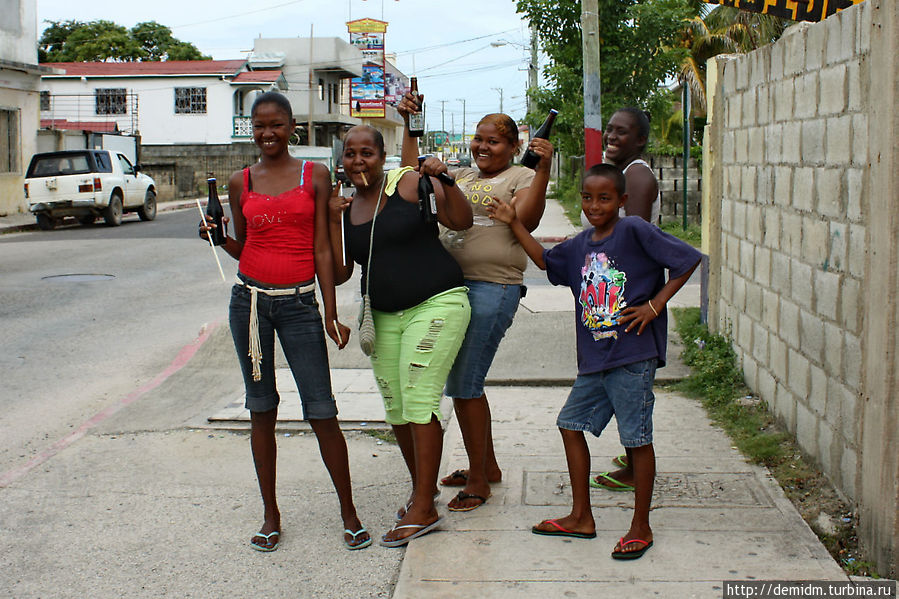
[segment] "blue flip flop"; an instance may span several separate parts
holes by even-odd
[[[368,539],[358,544],[349,543],[344,537],[344,544],[348,550],[357,550],[362,549],[371,545],[372,541],[370,535]],[[365,527],[361,527],[358,531],[354,532],[345,528],[344,533],[352,536],[352,541],[355,542],[357,537],[362,534],[368,532]]]
[[[589,478],[589,485],[594,488],[600,488],[618,492],[625,491],[635,491],[634,487],[621,482],[611,477],[609,472],[603,472],[594,477]],[[600,478],[612,484],[606,484],[598,482]]]
[[[258,551],[267,552],[275,551],[279,547],[281,535],[280,531],[274,531],[266,535],[260,532],[253,536],[254,538],[258,537],[266,540],[266,544],[262,545],[255,542],[251,541],[251,547]],[[269,545],[269,540],[273,535],[277,535],[277,540],[273,545]]]

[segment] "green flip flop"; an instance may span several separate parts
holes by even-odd
[[[611,477],[609,472],[603,472],[594,477],[589,478],[589,485],[594,488],[600,488],[618,492],[623,491],[635,491],[634,487],[621,482]],[[597,479],[602,479],[611,484],[600,483]]]

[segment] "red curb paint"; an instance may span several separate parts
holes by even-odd
[[[42,464],[84,436],[91,429],[125,407],[136,401],[160,385],[186,365],[220,324],[221,320],[208,326],[204,326],[197,338],[182,348],[168,367],[146,384],[129,394],[117,403],[106,408],[84,422],[75,430],[58,441],[22,465],[6,472],[0,478],[0,488],[5,488],[38,466]]]

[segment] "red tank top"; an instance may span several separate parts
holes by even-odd
[[[274,285],[287,285],[312,279],[315,275],[313,248],[315,216],[315,203],[312,171],[313,162],[303,161],[300,170],[300,182],[298,186],[274,197],[249,190],[250,185],[249,168],[243,170],[244,187],[241,197],[241,209],[246,221],[246,238],[239,262],[239,272],[257,281]]]

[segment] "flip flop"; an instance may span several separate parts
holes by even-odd
[[[618,549],[622,549],[627,545],[633,543],[640,543],[644,546],[638,550],[625,552],[614,549],[611,555],[614,559],[625,560],[631,560],[640,558],[653,545],[653,541],[646,542],[645,540],[639,539],[633,539],[626,541],[621,537],[618,543]]]
[[[621,454],[616,456],[611,460],[612,464],[620,468],[627,468],[627,454]]]
[[[609,472],[598,473],[597,477],[591,477],[589,480],[590,487],[607,489],[607,490],[619,492],[624,491],[635,491],[634,487],[621,482],[611,477]],[[612,486],[607,484],[601,483],[596,480],[600,478],[617,486]]]
[[[460,502],[469,499],[476,499],[480,501],[478,504],[467,507],[453,507],[448,505],[448,510],[455,512],[466,512],[471,511],[485,504],[490,495],[486,497],[474,494],[467,493],[463,491],[459,491],[455,497],[456,500]]]
[[[443,518],[440,517],[436,520],[428,525],[421,524],[395,525],[388,533],[396,530],[405,529],[419,529],[415,532],[407,537],[391,541],[386,540],[384,535],[379,542],[380,545],[386,547],[398,547],[406,545],[412,540],[435,530],[442,522]]]
[[[281,533],[278,531],[274,531],[266,535],[260,532],[253,536],[266,539],[266,544],[261,544],[251,541],[251,545],[256,551],[269,552],[274,551],[279,547]],[[278,535],[278,538],[274,545],[269,545],[269,540],[274,535]]]
[[[443,486],[466,486],[468,478],[467,470],[458,469],[440,480],[440,484]]]
[[[395,521],[398,522],[405,516],[405,514],[412,505],[412,500],[410,500],[402,507],[396,512],[395,517]],[[440,496],[440,492],[438,491],[433,495],[433,499],[435,503],[436,503]]]
[[[532,527],[531,531],[535,534],[549,536],[561,536],[585,539],[592,539],[597,536],[595,532],[589,533],[582,533],[569,530],[563,527],[555,519],[549,519],[542,522],[540,522],[549,524],[558,530],[554,530],[548,531],[540,529],[536,526]]]
[[[357,550],[362,549],[371,545],[372,541],[371,536],[367,539],[359,544],[352,544],[344,538],[344,544],[348,550]],[[357,537],[362,534],[368,532],[365,527],[361,527],[358,531],[354,532],[348,529],[343,530],[345,534],[349,534],[352,538],[353,542],[355,542]]]

